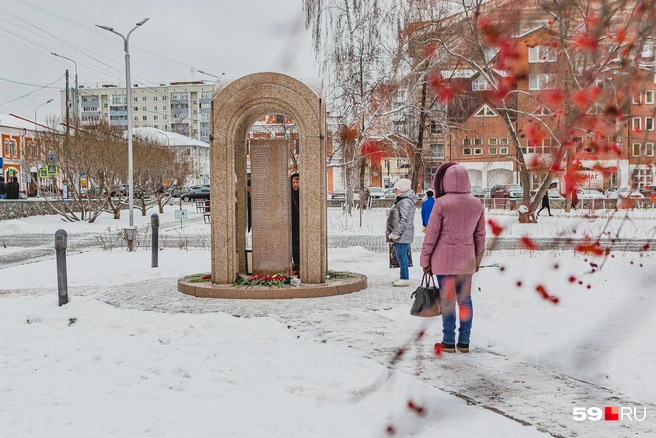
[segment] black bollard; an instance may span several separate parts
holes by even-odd
[[[68,303],[67,275],[66,260],[67,234],[65,230],[61,229],[55,233],[55,243],[57,266],[58,301],[60,306]]]
[[[151,217],[152,241],[152,248],[151,267],[158,267],[158,241],[159,219],[159,214],[152,214]]]

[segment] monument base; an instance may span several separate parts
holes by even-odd
[[[186,294],[204,298],[241,299],[280,299],[303,298],[318,298],[352,293],[365,289],[367,285],[367,276],[355,273],[349,273],[354,277],[346,278],[327,279],[325,283],[317,284],[303,284],[299,286],[271,287],[257,286],[253,287],[237,287],[231,284],[214,284],[210,282],[190,282],[190,277],[184,277],[178,280],[178,290]]]

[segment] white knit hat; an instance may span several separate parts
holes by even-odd
[[[406,178],[401,178],[403,179],[399,179],[394,185],[394,188],[399,191],[403,193],[409,191],[411,188],[411,180]]]

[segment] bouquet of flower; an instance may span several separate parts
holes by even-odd
[[[282,287],[289,284],[293,278],[284,273],[280,273],[271,276],[256,274],[249,276],[237,275],[234,285],[238,287],[242,286],[251,287],[257,286],[278,287]]]

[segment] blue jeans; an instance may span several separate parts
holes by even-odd
[[[446,344],[455,344],[456,314],[456,300],[458,305],[460,323],[459,330],[458,343],[463,344],[469,344],[473,315],[473,309],[471,297],[471,292],[472,274],[464,275],[436,275],[437,281],[439,286],[442,303],[443,338],[442,342]]]
[[[395,243],[394,246],[396,256],[399,263],[400,269],[400,279],[409,279],[409,261],[407,256],[407,252],[409,244],[407,243]]]

